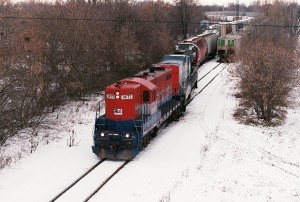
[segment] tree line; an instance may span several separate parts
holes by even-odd
[[[21,129],[27,127],[35,127],[41,123],[43,114],[54,111],[59,105],[71,98],[79,98],[87,93],[98,92],[111,82],[131,75],[145,68],[154,63],[159,62],[163,55],[171,51],[177,38],[182,32],[181,23],[185,24],[184,33],[194,32],[198,25],[194,24],[187,26],[188,21],[200,22],[203,17],[201,7],[194,4],[193,0],[179,1],[172,4],[161,1],[154,1],[137,2],[130,0],[91,0],[87,1],[81,0],[57,1],[53,4],[47,3],[39,3],[13,4],[5,0],[0,2],[0,135],[0,147],[10,137],[15,135]],[[189,18],[178,16],[179,6],[189,8]],[[182,22],[180,23],[160,23],[162,22]],[[182,15],[187,14],[183,10]],[[192,7],[194,13],[190,12]]]
[[[174,0],[172,4],[160,0],[154,1],[136,2],[132,0],[79,0],[57,1],[53,4],[32,2],[24,4],[13,4],[5,0],[1,0],[0,5],[0,139],[0,148],[8,138],[14,136],[20,130],[27,127],[36,127],[42,122],[44,113],[52,112],[61,104],[69,99],[78,98],[92,92],[98,92],[111,82],[131,75],[145,68],[154,63],[159,62],[163,55],[171,51],[179,36],[184,38],[190,35],[196,34],[199,30],[199,22],[205,18],[203,9],[210,10],[216,6],[202,6],[194,0]],[[296,17],[299,21],[299,16],[294,7],[282,7],[295,10],[294,16],[287,16],[292,13],[285,10],[284,21],[277,22],[286,24]],[[281,36],[297,36],[297,30],[291,29],[285,32]],[[257,10],[258,6],[250,5],[247,10],[244,5],[239,8],[249,11]],[[277,9],[270,9],[271,5],[265,5],[259,8],[270,11]],[[257,36],[263,36],[265,32],[257,30]],[[272,12],[266,12],[271,20]],[[271,34],[278,32],[273,30],[266,32]],[[279,33],[271,39],[280,38]],[[218,11],[224,7],[217,7]],[[256,106],[259,112],[261,107]],[[247,66],[247,62],[242,64]],[[265,117],[264,113],[261,117]]]

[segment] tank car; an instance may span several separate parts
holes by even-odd
[[[193,66],[199,66],[205,61],[206,57],[207,46],[206,45],[205,38],[204,38],[200,36],[195,36],[197,37],[192,37],[184,40],[177,43],[174,49],[174,53],[179,54],[185,54],[189,55],[192,59],[192,61],[191,61]]]
[[[196,55],[197,57],[197,62],[193,64],[197,66],[198,66],[204,63],[206,59],[207,49],[207,44],[205,38],[201,36],[195,36],[197,37],[193,37],[187,40],[187,41],[191,41],[192,43],[196,44],[199,49],[199,50]]]

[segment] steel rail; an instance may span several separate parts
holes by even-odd
[[[98,162],[87,171],[78,178],[71,184],[58,194],[52,199],[51,198],[50,202],[54,202],[55,201],[65,193],[76,184],[81,180],[93,170],[107,159],[102,159],[102,160]]]
[[[192,100],[202,92],[215,78],[227,67],[225,65],[221,70],[221,71],[216,74],[202,89],[191,98],[188,100],[187,105],[191,102],[192,102]],[[217,65],[205,75],[198,80],[197,82],[201,80],[203,78],[209,73],[213,70],[218,66],[220,65],[220,63]]]
[[[215,70],[221,63],[218,63],[215,67],[208,72],[199,79],[196,81],[198,82],[208,75],[211,71]]]
[[[113,178],[113,176],[114,176],[131,161],[129,160],[126,161],[113,173],[103,182],[102,183],[102,184],[95,189],[83,202],[86,202],[90,200],[103,186]]]

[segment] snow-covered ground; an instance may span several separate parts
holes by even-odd
[[[296,103],[288,110],[287,120],[284,125],[276,127],[258,127],[242,125],[233,119],[233,113],[238,101],[233,95],[235,90],[233,81],[228,77],[228,72],[223,71],[202,93],[195,98],[187,108],[186,114],[178,122],[174,122],[160,132],[158,136],[131,162],[107,184],[91,201],[113,202],[117,201],[140,202],[160,202],[237,201],[277,201],[300,202],[300,88],[295,90]],[[39,202],[48,201],[99,160],[91,151],[92,137],[96,103],[101,98],[93,98],[85,103],[71,103],[53,114],[55,129],[40,131],[37,137],[29,138],[23,134],[24,141],[17,140],[11,141],[10,149],[2,155],[11,155],[14,163],[0,171],[0,201],[9,202]],[[215,65],[216,61],[209,61],[201,67],[199,78]],[[66,145],[74,129],[76,146],[70,147]],[[34,142],[40,142],[33,153],[29,155],[31,146],[30,139]],[[91,184],[75,194],[88,196],[87,190]],[[83,201],[80,197],[75,196],[71,201]],[[90,186],[90,192],[95,189]]]

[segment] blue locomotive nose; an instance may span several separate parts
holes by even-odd
[[[119,147],[119,145],[116,145],[114,144],[110,146],[111,150],[113,151],[117,151]]]
[[[111,141],[116,142],[120,141],[122,138],[119,134],[109,134],[108,136]]]
[[[110,140],[109,142],[110,146],[109,146],[112,151],[116,151],[120,148],[121,140],[122,142],[122,137],[120,135],[116,134],[109,134],[109,138]]]

